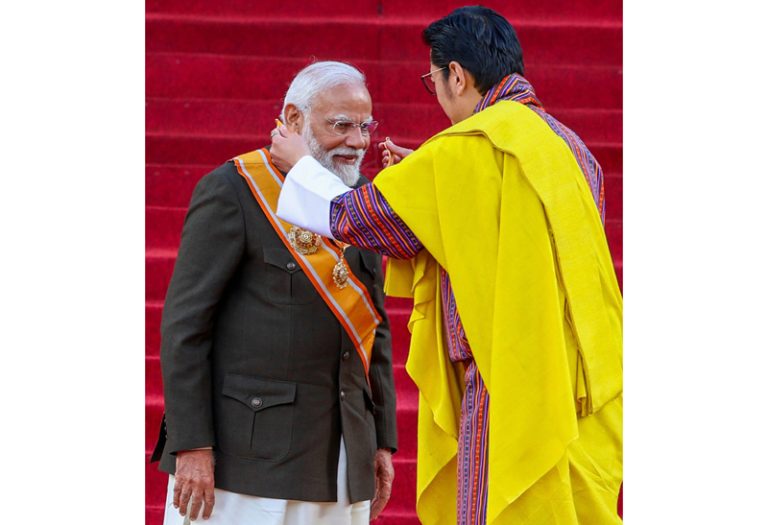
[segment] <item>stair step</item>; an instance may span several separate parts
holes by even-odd
[[[146,206],[163,206],[184,207],[188,206],[195,186],[201,177],[218,167],[212,164],[194,165],[177,165],[147,164],[145,168],[145,194]],[[150,228],[147,224],[147,237],[150,233]]]
[[[281,101],[292,78],[308,62],[304,59],[289,57],[258,57],[226,55],[179,53],[147,53],[147,97],[261,100],[277,104]],[[622,108],[622,71],[621,66],[545,65],[526,62],[526,76],[532,83],[545,107],[576,108]],[[405,92],[410,102],[436,104],[435,99],[424,90],[418,77],[426,71],[423,57],[417,61],[391,60],[387,61],[359,60],[354,64],[366,74],[375,109],[380,103],[401,102]],[[270,78],[270,82],[263,82],[263,78]]]
[[[274,127],[274,119],[279,115],[280,107],[272,102],[237,100],[208,100],[204,99],[186,100],[152,98],[146,101],[146,128],[148,132],[169,134],[230,135],[243,135],[254,134],[268,140],[269,134]],[[401,137],[420,137],[425,140],[450,125],[438,104],[433,102],[414,104],[384,103],[375,105],[374,116],[381,123],[373,142],[389,136],[397,143]],[[550,113],[580,136],[585,143],[606,142],[620,142],[622,135],[622,109],[563,109],[551,108]]]
[[[278,56],[300,58],[308,62],[312,58],[350,61],[394,57],[409,60],[426,60],[427,50],[421,39],[421,33],[425,26],[425,21],[396,21],[361,19],[343,20],[332,18],[321,21],[299,18],[284,19],[260,18],[248,19],[174,18],[146,15],[146,52],[182,52],[223,54],[249,56]],[[544,20],[533,22],[521,21],[515,24],[527,62],[533,64],[589,64],[620,65],[622,61],[622,29],[620,23],[577,24],[555,25]]]
[[[358,0],[354,2],[321,2],[313,3],[278,0],[261,0],[257,3],[250,0],[229,0],[225,2],[211,2],[207,0],[147,0],[146,5],[147,14],[168,14],[227,17],[258,17],[267,15],[277,17],[294,17],[300,4],[301,17],[310,19],[327,18],[332,12],[335,16],[377,18],[413,18],[431,22],[466,4],[464,0],[445,0],[441,2],[414,2],[410,0]],[[546,0],[511,4],[505,0],[487,0],[482,4],[501,13],[510,20],[529,19],[545,19],[563,21],[622,21],[622,3],[614,0],[592,0],[586,10],[583,5],[567,0]]]

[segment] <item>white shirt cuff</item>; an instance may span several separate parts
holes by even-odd
[[[334,174],[325,168],[311,156],[307,155],[300,159],[288,173],[283,184],[278,200],[277,215],[280,219],[299,227],[329,238],[333,237],[330,230],[330,205],[332,200],[338,196],[352,190]]]

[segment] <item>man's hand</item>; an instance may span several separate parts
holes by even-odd
[[[385,141],[378,144],[378,147],[381,153],[382,164],[386,167],[400,162],[405,157],[415,151],[410,149],[401,147],[394,144],[388,136]]]
[[[282,171],[287,173],[303,156],[311,154],[309,149],[302,135],[291,131],[283,125],[280,125],[271,132],[272,141],[272,145],[270,149],[270,156],[277,167]]]
[[[376,519],[383,510],[390,499],[393,481],[395,474],[390,451],[386,449],[378,449],[375,456],[375,465],[376,489],[374,497],[371,503],[371,507],[370,520]]]
[[[173,505],[183,517],[189,509],[189,518],[193,521],[197,519],[201,507],[204,502],[203,518],[208,519],[211,515],[214,504],[214,463],[212,450],[208,449],[177,452],[176,469],[173,496]]]

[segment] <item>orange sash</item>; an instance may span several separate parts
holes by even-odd
[[[319,250],[312,255],[301,255],[291,244],[287,235],[291,225],[277,217],[276,213],[278,198],[285,178],[272,163],[268,151],[264,148],[234,158],[235,165],[239,173],[246,181],[254,197],[284,244],[302,268],[306,275],[351,339],[363,364],[367,378],[376,327],[382,321],[366,288],[350,270],[346,288],[340,288],[334,283],[332,275],[333,269],[343,255],[333,245],[330,239],[323,237]]]

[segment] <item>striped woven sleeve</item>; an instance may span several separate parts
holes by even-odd
[[[398,259],[406,259],[414,256],[424,247],[421,243],[391,208],[382,195],[372,184],[367,184],[341,195],[332,200],[330,213],[331,231],[334,237],[340,241],[377,252]]]

